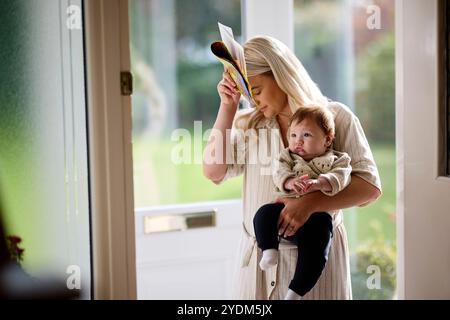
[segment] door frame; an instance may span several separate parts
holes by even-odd
[[[128,25],[128,0],[97,0],[84,2],[86,69],[87,73],[88,121],[91,211],[92,290],[94,299],[136,299],[135,235],[134,216],[131,122],[131,98],[121,94],[120,79],[121,71],[130,71],[130,59]]]

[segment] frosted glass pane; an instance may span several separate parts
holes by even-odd
[[[15,234],[23,239],[24,256],[23,267],[31,273],[43,270],[49,271],[63,278],[67,278],[67,268],[72,265],[79,267],[84,297],[90,297],[90,255],[86,120],[83,44],[83,35],[81,20],[82,1],[47,0],[43,1],[11,0],[0,2],[0,62],[0,188],[6,216],[2,217],[8,228],[8,234]],[[72,9],[68,12],[69,4]]]

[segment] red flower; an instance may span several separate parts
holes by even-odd
[[[16,244],[21,243],[22,239],[20,237],[16,236],[8,236],[8,239],[11,243]]]
[[[18,263],[20,263],[23,259],[23,257],[24,249],[19,247],[19,243],[23,241],[22,240],[19,236],[12,235],[7,237],[9,250],[10,252],[10,258]]]

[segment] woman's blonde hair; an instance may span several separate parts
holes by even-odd
[[[293,52],[284,44],[280,41],[272,37],[266,36],[258,36],[247,41],[244,45],[244,54],[246,62],[246,69],[248,77],[265,74],[273,77],[282,91],[286,93],[291,111],[294,113],[299,107],[313,104],[326,105],[327,99],[321,92],[317,85],[313,82],[308,73]],[[254,111],[246,114],[241,118],[237,119],[239,126],[248,129],[255,128],[258,123],[264,118],[263,114],[255,109]]]

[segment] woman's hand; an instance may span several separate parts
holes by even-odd
[[[221,104],[227,106],[236,110],[239,102],[240,97],[240,93],[238,90],[236,85],[228,72],[224,66],[223,79],[218,83],[217,88],[219,95],[221,99]]]
[[[310,215],[314,212],[311,207],[307,196],[299,198],[278,198],[274,200],[274,203],[283,203],[285,206],[281,212],[278,222],[278,233],[285,237],[294,235],[301,226],[309,219]]]

